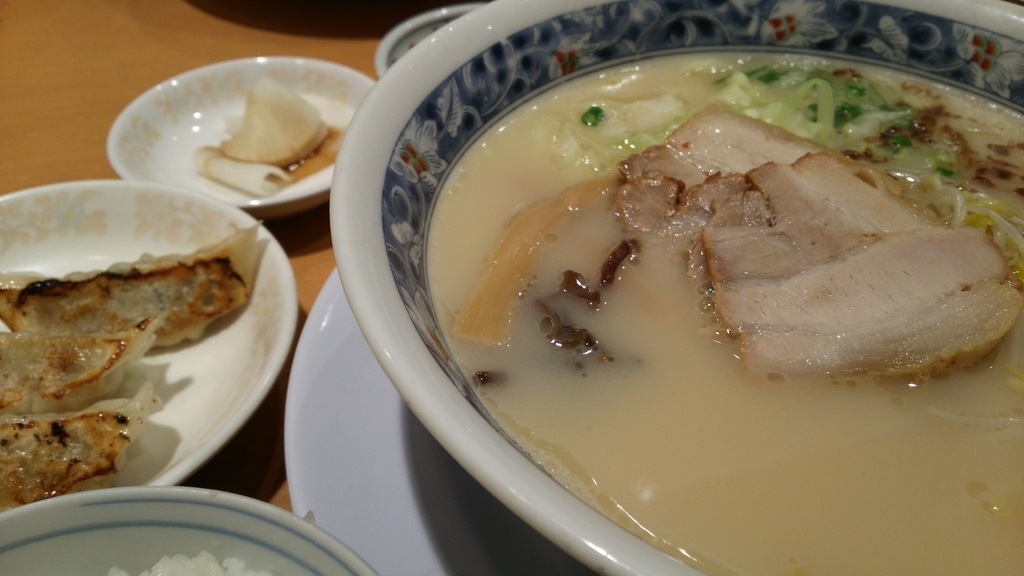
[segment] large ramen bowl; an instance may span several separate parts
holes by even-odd
[[[597,571],[616,574],[698,574],[696,570],[646,544],[584,504],[532,462],[498,430],[474,396],[467,377],[454,362],[437,323],[425,267],[431,218],[439,190],[464,152],[489,127],[532,97],[571,79],[607,67],[665,55],[726,49],[759,52],[821,53],[906,71],[958,86],[1020,110],[1024,102],[1024,9],[1005,2],[983,0],[966,4],[956,0],[866,2],[793,0],[648,0],[609,2],[603,0],[497,0],[447,25],[402,57],[371,91],[354,118],[340,154],[331,195],[332,234],[340,274],[359,325],[391,380],[412,410],[452,455],[496,497],[554,542]],[[987,56],[976,49],[979,37],[997,49]]]

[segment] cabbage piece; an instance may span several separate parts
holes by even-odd
[[[826,81],[820,78],[813,78],[802,85],[792,94],[783,99],[770,102],[762,106],[747,107],[741,111],[745,114],[783,128],[798,136],[806,138],[827,146],[834,146],[838,138],[834,129],[835,102],[832,86]],[[806,95],[813,90],[815,93],[817,118],[813,120],[809,118],[799,109]]]
[[[542,117],[534,131],[539,143],[553,150],[553,158],[556,163],[572,166],[587,166],[596,171],[612,168],[626,156],[662,142],[682,121],[687,114],[687,106],[670,93],[658,97],[630,102],[608,100],[586,103],[572,118],[549,115]],[[601,120],[587,124],[581,117],[593,107],[601,109]]]

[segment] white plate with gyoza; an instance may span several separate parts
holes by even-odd
[[[173,274],[186,273],[205,258],[232,267],[226,274],[227,279],[203,283],[233,282],[244,295],[223,312],[176,342],[177,337],[157,338],[156,345],[124,366],[117,384],[94,400],[133,397],[149,387],[160,402],[151,400],[141,430],[133,429],[120,470],[113,479],[105,478],[101,485],[173,485],[185,479],[220,449],[248,419],[274,383],[291,347],[298,309],[294,275],[285,252],[269,232],[247,213],[206,196],[156,184],[109,180],[60,183],[0,196],[0,275],[7,280],[26,272],[45,279],[61,279],[69,286],[106,271],[119,282],[141,270],[168,262],[177,262]],[[43,438],[61,444],[74,441],[70,415],[82,408],[43,403],[48,412],[58,412]],[[62,330],[53,319],[36,320],[36,324],[7,321],[19,333],[56,334]],[[25,301],[53,287],[45,281],[20,287],[20,298]],[[222,255],[219,246],[243,239],[244,250]],[[0,445],[0,466],[16,456]],[[63,302],[53,307],[55,314],[71,308],[74,303]],[[155,291],[156,298],[171,298],[177,295]],[[69,469],[79,464],[69,458]],[[171,324],[164,316],[157,322]]]

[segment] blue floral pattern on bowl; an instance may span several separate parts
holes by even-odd
[[[464,375],[453,362],[433,314],[424,260],[427,231],[436,193],[464,150],[486,129],[522,101],[575,76],[627,61],[680,53],[721,50],[816,53],[900,69],[953,84],[1019,110],[1024,110],[1024,42],[929,14],[891,6],[848,0],[634,0],[609,3],[561,15],[509,36],[462,65],[423,100],[396,143],[384,184],[383,219],[386,247],[397,287],[424,343],[461,392],[480,409]]]

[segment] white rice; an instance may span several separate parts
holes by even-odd
[[[149,570],[143,572],[138,576],[272,576],[268,571],[247,569],[245,564],[241,559],[230,557],[225,559],[223,565],[219,564],[215,556],[206,551],[202,551],[197,557],[191,558],[183,554],[179,554],[172,557],[165,556]],[[107,576],[131,576],[128,572],[116,567],[109,569]]]

